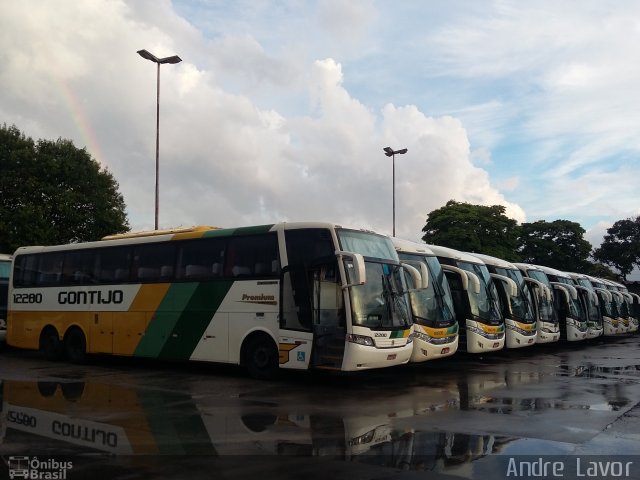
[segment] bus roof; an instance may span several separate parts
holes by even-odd
[[[544,273],[544,271],[538,266],[533,264],[518,262],[514,262],[512,263],[522,271],[532,270],[533,271],[538,271]]]
[[[545,273],[568,279],[572,279],[571,278],[566,272],[562,271],[550,267],[538,265],[536,266]]]
[[[512,263],[499,258],[483,254],[475,253],[469,253],[469,254],[482,260],[485,264],[512,270],[518,270],[518,267]]]
[[[118,234],[105,237],[101,240],[91,242],[77,243],[49,246],[31,246],[19,247],[14,255],[59,251],[73,250],[87,248],[96,248],[167,241],[193,239],[209,236],[228,236],[272,232],[280,229],[284,230],[322,228],[333,229],[346,228],[350,230],[365,232],[385,237],[387,236],[362,228],[352,228],[329,222],[282,222],[275,224],[256,225],[240,227],[224,228],[205,226],[188,227],[147,232],[135,232],[131,234]]]
[[[397,251],[401,251],[407,253],[423,254],[426,255],[435,256],[435,254],[429,246],[425,244],[398,238],[392,236],[392,241]]]
[[[474,263],[484,265],[484,261],[477,257],[471,255],[467,253],[446,247],[439,246],[435,245],[427,245],[436,255],[449,258],[456,260],[470,263]]]
[[[192,227],[182,227],[167,229],[145,231],[129,232],[109,235],[102,237],[102,240],[112,240],[133,238],[172,234],[182,233],[201,232],[220,229],[220,227],[208,226],[196,226]]]

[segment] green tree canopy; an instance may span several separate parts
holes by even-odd
[[[487,206],[477,205],[450,200],[444,206],[429,213],[426,224],[422,230],[425,234],[422,238],[426,243],[444,246],[467,252],[480,253],[497,257],[509,261],[518,261],[519,257],[516,252],[517,239],[519,228],[515,220],[508,218],[505,214],[505,207],[500,205]]]
[[[556,220],[552,222],[547,222],[542,220],[531,223],[525,223],[521,225],[520,235],[518,239],[518,250],[524,262],[547,266],[568,272],[585,272],[590,271],[591,265],[587,260],[591,251],[591,244],[583,238],[585,230],[577,223],[566,220]]]
[[[616,221],[613,226],[608,229],[601,246],[594,251],[593,258],[617,269],[624,279],[633,270],[634,266],[640,266],[640,217],[632,218]]]
[[[118,190],[118,185],[111,173],[101,168],[98,162],[92,159],[85,149],[77,149],[70,140],[59,139],[55,141],[40,140],[36,143],[31,138],[27,138],[14,126],[2,125],[0,129],[0,252],[12,253],[17,247],[27,245],[47,245],[96,240],[108,234],[125,232],[129,229],[123,197]]]

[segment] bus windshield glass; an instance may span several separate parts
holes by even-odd
[[[507,295],[511,308],[511,312],[515,320],[516,320],[528,323],[533,323],[535,320],[535,316],[533,312],[530,294],[528,289],[526,288],[524,278],[519,270],[508,269],[504,268],[496,268],[496,273],[504,276],[514,281],[518,288],[518,291],[516,296]]]
[[[490,275],[486,265],[459,261],[457,264],[458,268],[472,272],[477,276],[480,282],[480,291],[477,295],[470,285],[468,292],[469,301],[472,315],[481,322],[490,325],[498,325],[502,323],[502,316],[500,312],[499,302],[497,293],[493,284],[490,280]]]
[[[340,246],[342,250],[363,255],[364,257],[368,257],[387,260],[398,261],[398,257],[392,242],[388,237],[372,233],[360,231],[341,229],[337,229],[337,235],[339,240]]]
[[[398,264],[385,263],[370,261],[365,261],[366,273],[366,284],[350,287],[353,324],[370,328],[375,330],[407,328],[411,325],[410,317],[405,295],[406,291],[402,267]],[[345,258],[347,276],[354,269],[348,267],[351,260]],[[351,283],[351,279],[347,278],[347,282]]]
[[[418,254],[402,253],[399,255],[404,260],[410,260],[423,262],[427,264],[429,273],[428,287],[421,289],[410,291],[411,306],[413,317],[415,322],[429,327],[437,328],[448,327],[456,323],[455,319],[451,294],[443,271],[436,257]]]
[[[593,322],[600,323],[602,320],[602,318],[599,307],[597,297],[593,292],[589,291],[590,292],[584,292],[585,298],[585,303],[587,306],[588,312],[588,321]]]

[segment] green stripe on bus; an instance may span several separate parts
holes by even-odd
[[[213,230],[204,232],[202,238],[224,237],[241,235],[267,233],[273,228],[274,224],[265,225],[246,227],[242,227],[229,229],[225,229]]]
[[[165,296],[160,303],[152,319],[147,326],[145,333],[134,351],[134,355],[155,358],[159,356],[164,345],[170,337],[171,333],[187,305],[199,283],[178,283],[171,285]]]
[[[188,303],[182,311],[174,327],[168,340],[164,345],[159,355],[163,358],[180,359],[188,360],[203,336],[214,315],[233,284],[234,280],[221,280],[223,281],[206,282],[200,283],[193,292]]]
[[[405,334],[405,330],[396,330],[390,332],[390,338],[394,339],[395,338],[403,338]]]

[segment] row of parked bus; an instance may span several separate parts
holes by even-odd
[[[549,267],[523,263],[511,263],[495,257],[476,253],[467,253],[440,246],[419,244],[397,239],[392,239],[401,259],[417,267],[421,261],[426,265],[434,284],[439,284],[439,290],[411,289],[409,294],[414,320],[414,349],[412,361],[423,361],[453,354],[457,350],[473,353],[484,353],[495,350],[521,348],[536,344],[563,341],[574,342],[600,337],[637,332],[640,315],[640,297],[619,283],[578,273],[560,271]],[[432,302],[432,315],[419,314],[428,303],[439,295],[443,298],[438,307]]]
[[[617,335],[638,330],[640,298],[618,283],[527,264],[514,264],[492,257],[396,239],[370,231],[326,223],[281,223],[229,229],[200,227],[115,235],[96,242],[44,247],[20,247],[13,255],[8,291],[7,343],[15,347],[40,350],[47,358],[83,362],[89,353],[241,364],[255,377],[271,377],[279,368],[354,371],[436,359],[454,354],[458,350],[474,354],[564,340],[572,342],[604,335]]]

